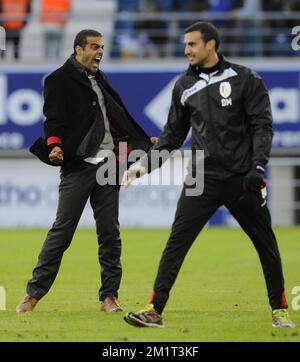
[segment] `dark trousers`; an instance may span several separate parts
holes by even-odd
[[[202,229],[220,205],[225,205],[251,239],[258,253],[263,270],[268,292],[269,302],[272,308],[275,309],[286,307],[283,297],[284,289],[284,281],[281,260],[275,236],[272,230],[270,214],[266,205],[263,206],[263,200],[260,194],[246,194],[243,190],[243,176],[236,176],[223,180],[212,177],[205,177],[204,192],[199,196],[186,196],[185,193],[186,186],[184,187],[178,203],[174,222],[172,226],[172,231],[164,251],[162,255],[157,276],[154,285],[154,296],[152,302],[156,310],[161,313],[165,306],[169,297],[170,291],[174,283],[185,257],[193,242]]]
[[[106,296],[113,295],[117,297],[122,273],[120,258],[121,252],[121,243],[119,229],[118,213],[119,197],[119,190],[118,186],[109,185],[101,186],[96,183],[96,176],[97,166],[89,165],[85,169],[71,172],[67,174],[61,173],[61,181],[59,187],[59,199],[56,219],[47,236],[39,256],[37,264],[33,271],[33,278],[28,282],[27,293],[37,299],[41,299],[49,290],[55,279],[58,272],[64,251],[68,248],[70,244],[88,198],[92,207],[96,224],[99,248],[98,255],[101,268],[101,287],[99,291],[99,300],[104,300]]]

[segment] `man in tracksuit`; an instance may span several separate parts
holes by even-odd
[[[74,43],[74,52],[64,65],[52,73],[45,79],[44,96],[44,112],[46,119],[44,125],[45,139],[39,138],[31,148],[32,152],[44,162],[53,165],[61,166],[58,209],[55,222],[49,232],[41,251],[32,277],[27,286],[27,293],[15,309],[18,313],[32,311],[36,304],[49,290],[57,275],[64,251],[68,248],[86,203],[89,197],[94,214],[98,238],[99,250],[98,255],[101,268],[101,287],[98,293],[102,311],[113,312],[122,310],[118,300],[118,292],[122,271],[120,259],[121,245],[118,216],[119,188],[117,181],[106,184],[97,178],[99,169],[114,156],[118,159],[127,157],[127,151],[120,155],[119,144],[122,140],[127,143],[127,150],[136,149],[148,151],[151,145],[150,139],[130,115],[119,96],[111,87],[103,72],[99,70],[99,64],[102,58],[104,49],[104,40],[101,34],[94,30],[83,30],[77,34]]]
[[[171,151],[181,147],[191,127],[192,129],[192,150],[204,150],[204,190],[200,196],[188,196],[186,192],[187,188],[185,184],[177,206],[177,210],[169,239],[162,255],[150,302],[144,310],[136,312],[129,312],[125,317],[125,321],[135,326],[163,327],[162,312],[168,300],[170,291],[175,281],[184,259],[194,240],[213,214],[221,205],[225,205],[251,239],[259,255],[263,270],[272,312],[272,323],[274,327],[295,327],[288,314],[281,260],[275,236],[272,230],[270,215],[261,191],[265,188],[264,171],[270,155],[272,139],[272,117],[268,93],[261,78],[253,71],[245,67],[228,62],[217,51],[219,43],[219,36],[216,28],[211,23],[197,23],[190,26],[185,33],[185,53],[190,63],[188,70],[179,78],[173,89],[172,102],[167,123],[154,149]],[[151,170],[151,150],[147,156],[134,165],[124,174],[123,185],[127,186],[136,178]]]

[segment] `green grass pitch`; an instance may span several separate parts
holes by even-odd
[[[80,341],[127,342],[142,341],[152,342],[242,341],[300,341],[300,310],[296,311],[291,308],[292,288],[300,284],[300,249],[299,242],[300,228],[283,228],[275,230],[282,256],[286,283],[286,292],[290,307],[290,315],[298,327],[293,330],[276,330],[271,327],[271,313],[268,303],[265,285],[257,254],[249,239],[240,229],[218,228],[206,228],[195,242],[186,258],[164,313],[165,329],[135,328],[126,324],[123,320],[124,313],[105,314],[99,311],[98,292],[100,274],[97,257],[97,244],[94,230],[78,230],[69,249],[65,253],[59,274],[51,290],[39,303],[34,312],[20,315],[15,314],[15,306],[24,294],[27,281],[30,277],[45,236],[46,230],[0,230],[0,286],[4,287],[7,295],[6,310],[0,312],[0,341]],[[153,284],[161,254],[169,234],[169,230],[122,229],[123,249],[122,253],[123,275],[119,297],[125,311],[141,309],[147,303]]]

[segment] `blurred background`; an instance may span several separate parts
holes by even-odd
[[[183,52],[183,30],[195,21],[212,21],[218,28],[222,39],[220,51],[230,60],[253,68],[262,76],[270,92],[274,122],[274,137],[272,155],[267,173],[269,188],[269,203],[273,217],[273,223],[277,226],[287,226],[300,224],[300,49],[300,41],[297,37],[300,33],[300,0],[111,0],[0,0],[0,38],[0,100],[0,227],[6,228],[29,227],[48,227],[54,220],[57,202],[58,168],[46,166],[31,156],[28,150],[35,139],[42,135],[43,115],[43,80],[46,75],[64,63],[72,52],[73,41],[77,32],[85,28],[97,29],[105,36],[105,55],[101,65],[113,86],[118,90],[131,113],[151,136],[159,135],[166,121],[171,98],[171,91],[177,76],[189,66]],[[181,186],[137,186],[121,191],[120,219],[123,227],[169,227],[172,222]],[[223,225],[236,226],[235,222],[225,209],[221,208],[210,221],[210,225]],[[81,226],[87,227],[95,225],[91,211],[87,207],[81,221]],[[186,148],[190,144],[187,138]]]

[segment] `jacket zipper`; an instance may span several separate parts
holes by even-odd
[[[214,142],[214,139],[217,139],[216,134],[215,126],[212,118],[211,105],[209,91],[209,83],[210,77],[208,81],[205,80],[207,84],[206,90],[206,94],[208,107],[208,123],[207,125],[211,133],[211,144],[212,154],[209,156],[211,156],[216,159],[217,159],[217,151],[216,142]]]

